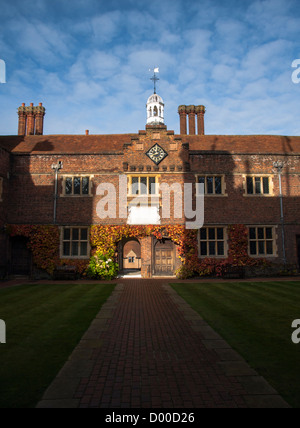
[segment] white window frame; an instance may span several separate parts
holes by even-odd
[[[201,177],[205,178],[204,193],[205,197],[220,197],[229,196],[226,192],[226,184],[225,175],[223,174],[210,174],[204,173],[206,174],[196,174],[196,184],[198,184],[198,181],[200,177]],[[219,194],[215,193],[215,178],[221,178],[221,193]],[[207,180],[209,178],[213,178],[213,193],[208,193],[207,190],[208,189]]]
[[[198,237],[198,257],[201,259],[209,258],[220,259],[226,259],[228,256],[228,228],[227,226],[219,225],[204,225],[200,230],[199,228]],[[219,242],[223,242],[224,244],[224,255],[209,255],[209,242],[215,242],[216,244]],[[207,255],[202,255],[201,252],[201,242],[206,242],[207,248]],[[201,230],[203,229],[207,229],[207,237],[205,241],[201,239]],[[209,229],[215,229],[215,239],[209,239]],[[223,239],[217,239],[217,229],[223,229]],[[216,247],[217,249],[217,244]]]
[[[63,226],[65,227],[61,227],[61,233],[60,258],[63,259],[86,260],[90,258],[90,230],[88,226]],[[76,255],[78,256],[71,255],[72,253],[72,243],[74,242],[78,242],[78,253],[80,254],[81,244],[83,243],[87,243],[87,253],[86,255]],[[65,255],[64,252],[64,243],[67,243],[66,242],[70,243],[70,255]],[[73,236],[73,230],[75,229],[79,229],[79,239],[74,241]],[[82,240],[81,237],[81,230],[86,228],[87,232],[87,240]],[[70,231],[70,240],[68,240],[64,239],[64,231],[67,229],[71,230]]]
[[[243,180],[244,196],[247,197],[273,197],[274,195],[274,175],[270,174],[246,174],[248,175],[243,175]],[[264,178],[268,178],[269,182],[269,193],[263,193],[263,180]],[[253,184],[254,193],[253,194],[249,193],[248,192],[248,178],[252,178]],[[255,184],[255,180],[256,178],[260,178],[260,185],[262,193],[256,193],[255,190],[256,186]]]
[[[249,257],[254,258],[271,258],[278,257],[278,253],[277,240],[278,240],[277,229],[279,227],[272,225],[251,225],[246,227],[248,227],[248,253]],[[266,245],[267,241],[272,241],[273,245],[273,254],[266,254]],[[251,242],[256,242],[256,248],[257,254],[255,255],[251,254],[251,245],[250,247]],[[259,254],[259,242],[264,242],[265,253],[263,254]],[[250,229],[252,228],[256,229],[256,239],[250,239]],[[259,240],[258,235],[258,229],[264,229],[264,238]],[[272,229],[272,240],[267,238],[266,235],[266,230],[268,229]]]
[[[72,198],[77,197],[91,197],[92,195],[92,187],[93,185],[92,180],[94,177],[93,175],[85,174],[74,174],[70,175],[63,175],[62,190],[62,192],[61,196],[64,197]],[[82,180],[83,178],[87,178],[89,179],[89,183],[88,194],[83,194],[82,191]],[[74,179],[76,178],[80,178],[80,183],[81,181],[80,188],[80,194],[74,194]],[[67,195],[66,190],[66,180],[68,179],[72,179],[72,193]]]
[[[159,196],[159,181],[160,175],[154,174],[131,174],[129,175],[128,176],[128,195],[126,196],[133,197],[142,197],[151,197]],[[138,194],[132,193],[132,179],[134,178],[138,178],[139,180],[139,192]],[[141,186],[141,178],[147,178],[147,194],[141,194],[140,192]],[[155,178],[155,194],[153,194],[149,193],[149,179],[151,178]]]

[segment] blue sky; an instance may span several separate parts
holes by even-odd
[[[149,0],[0,0],[0,58],[6,62],[6,84],[0,84],[0,135],[17,134],[17,107],[23,103],[36,105],[41,101],[46,108],[45,134],[83,134],[87,128],[92,134],[133,133],[146,127],[146,101],[153,91],[149,68],[160,67],[158,91],[165,103],[165,124],[179,134],[178,106],[182,104],[204,104],[207,109],[205,120],[206,134],[267,134],[300,135],[299,105],[300,97],[300,85],[292,82],[292,62],[300,56],[300,15],[299,0]]]

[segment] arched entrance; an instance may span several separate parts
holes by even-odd
[[[121,252],[119,262],[120,266],[120,270],[124,272],[124,273],[137,272],[141,271],[141,246],[138,240],[133,238],[122,240],[121,245]]]
[[[154,274],[164,276],[173,276],[175,269],[175,246],[173,242],[169,239],[164,239],[161,241],[156,241],[154,248]]]

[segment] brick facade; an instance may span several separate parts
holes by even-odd
[[[127,224],[127,218],[100,218],[96,209],[104,196],[96,193],[99,185],[110,182],[116,189],[116,210],[118,214],[126,202],[124,192],[120,195],[119,190],[120,176],[125,176],[130,180],[134,177],[151,177],[159,183],[178,184],[190,183],[194,186],[199,177],[218,177],[222,185],[222,192],[205,194],[205,227],[226,227],[233,224],[242,224],[248,227],[273,227],[276,234],[274,238],[274,254],[267,258],[276,263],[282,263],[283,259],[278,175],[273,166],[274,161],[282,160],[284,164],[282,179],[287,263],[298,265],[297,237],[300,237],[300,137],[262,136],[224,136],[204,135],[204,106],[179,106],[181,135],[176,135],[164,125],[147,125],[145,129],[134,134],[110,135],[62,135],[42,136],[44,109],[40,104],[40,108],[22,106],[19,110],[19,136],[0,137],[0,209],[0,256],[3,264],[10,260],[10,247],[4,229],[5,224],[54,224],[54,199],[55,175],[52,165],[62,161],[63,169],[58,172],[58,186],[56,212],[56,225],[61,226],[120,225]],[[147,237],[140,240],[142,265],[141,270],[143,278],[155,275],[155,238]],[[89,190],[82,194],[66,194],[66,179],[72,184],[73,177],[89,178]],[[268,182],[268,194],[247,194],[247,179],[251,175],[255,183],[265,176]],[[168,154],[157,166],[146,154],[156,143]],[[174,218],[174,197],[171,195],[171,216],[167,219],[161,218],[161,225],[177,224],[184,225],[186,221],[183,212],[181,218]],[[174,270],[179,265],[177,249],[174,245]],[[32,108],[36,123],[32,124]],[[136,196],[130,194],[127,203]],[[187,121],[190,131],[187,135]],[[199,132],[196,136],[196,123]]]

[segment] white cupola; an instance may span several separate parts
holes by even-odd
[[[164,124],[164,104],[163,100],[160,96],[155,93],[149,97],[147,103],[147,125],[154,124]]]

